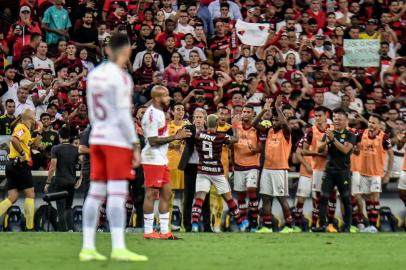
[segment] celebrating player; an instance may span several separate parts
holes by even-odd
[[[237,205],[232,197],[230,187],[228,182],[224,175],[224,171],[221,161],[221,155],[223,144],[231,144],[238,141],[238,136],[236,130],[233,128],[233,133],[235,137],[230,138],[228,135],[217,132],[218,118],[217,116],[212,114],[207,117],[207,131],[201,131],[197,133],[195,138],[196,142],[196,149],[199,155],[199,161],[198,172],[196,180],[196,190],[195,201],[192,210],[192,232],[199,232],[199,225],[202,208],[206,195],[210,190],[211,183],[215,186],[218,194],[221,194],[228,206],[230,214],[234,217],[241,231],[245,231],[248,225],[248,221],[242,220]]]
[[[248,209],[250,213],[250,225],[251,231],[257,230],[258,208],[259,203],[257,195],[258,178],[260,162],[260,152],[261,152],[258,133],[256,129],[251,125],[255,114],[253,107],[248,105],[245,105],[242,112],[242,126],[237,126],[238,138],[239,138],[238,142],[234,144],[234,189],[238,194],[238,203],[240,214],[243,219],[246,219],[246,214],[247,206],[246,202],[247,192],[249,197]]]
[[[299,174],[300,174],[297,191],[296,196],[296,205],[295,222],[297,230],[301,230],[300,225],[302,223],[304,202],[305,202],[306,198],[311,197],[312,193],[312,173],[313,173],[311,164],[312,160],[312,156],[303,156],[303,145],[305,141],[305,138],[302,138],[297,144],[296,157],[301,164]]]
[[[287,200],[288,192],[288,172],[289,166],[288,161],[292,146],[291,135],[291,131],[281,109],[283,96],[278,96],[275,103],[275,108],[272,112],[272,127],[269,129],[266,141],[265,152],[265,162],[260,181],[260,194],[262,195],[264,215],[263,216],[264,227],[257,231],[260,233],[265,233],[272,232],[272,216],[271,212],[272,208],[272,197],[277,197],[283,211],[285,219],[285,226],[281,232],[286,233],[293,232],[293,221]],[[254,126],[266,111],[270,110],[270,105],[268,101],[264,106],[264,110],[258,115],[254,121]]]
[[[312,179],[312,192],[313,200],[312,223],[312,229],[316,228],[319,215],[319,208],[321,196],[320,196],[322,181],[323,176],[327,160],[326,159],[326,153],[319,153],[318,148],[321,140],[325,134],[326,130],[331,127],[327,122],[327,115],[326,117],[327,109],[324,107],[320,106],[315,109],[315,125],[307,131],[306,135],[306,139],[304,143],[303,150],[303,154],[306,155],[312,156],[312,168],[313,172]],[[338,232],[335,228],[332,223],[334,218],[336,199],[336,193],[334,190],[330,198],[329,213],[329,224],[327,228],[327,232]]]
[[[169,206],[172,195],[172,191],[170,183],[170,175],[167,155],[169,143],[178,140],[190,137],[192,133],[187,129],[183,128],[178,130],[175,135],[168,136],[168,127],[164,111],[169,106],[170,100],[169,92],[167,88],[161,85],[153,86],[151,93],[152,103],[147,109],[142,120],[142,127],[144,131],[144,136],[146,140],[146,144],[141,153],[141,158],[144,170],[145,181],[144,216],[144,239],[154,239],[175,240],[179,239],[169,231]],[[159,234],[153,230],[154,214],[154,201],[159,195],[159,210],[160,230]]]
[[[106,257],[98,253],[95,248],[95,233],[99,212],[99,208],[107,195],[107,216],[111,230],[112,244],[111,258],[120,261],[146,261],[147,257],[128,251],[125,246],[124,233],[126,217],[125,208],[128,192],[128,181],[134,179],[133,167],[139,166],[139,149],[138,140],[134,127],[131,112],[131,98],[133,90],[133,83],[129,74],[123,70],[131,54],[131,47],[127,35],[116,33],[111,38],[107,50],[109,61],[100,65],[89,75],[88,84],[87,102],[89,106],[89,114],[92,127],[90,138],[91,182],[88,195],[84,204],[83,213],[83,247],[79,255],[80,261],[106,260]]]
[[[367,195],[366,205],[369,222],[369,226],[363,230],[364,232],[377,233],[377,227],[376,229],[379,214],[380,194],[382,191],[382,183],[388,183],[393,164],[394,155],[390,139],[387,134],[380,130],[381,124],[381,118],[377,115],[371,115],[369,119],[368,128],[364,132],[360,132],[358,136],[358,144],[360,152],[361,165],[360,172],[360,187],[361,193]],[[389,155],[387,171],[384,174],[385,163],[387,154]]]

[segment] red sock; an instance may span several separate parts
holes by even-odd
[[[201,214],[202,210],[202,207],[204,200],[199,198],[196,198],[194,204],[192,208],[192,223],[199,223],[200,221]]]
[[[295,222],[297,226],[300,226],[302,219],[303,213],[303,209],[304,203],[301,203],[297,202],[296,207],[295,218]]]
[[[380,202],[378,201],[373,201],[371,202],[372,206],[370,217],[370,225],[377,227],[378,217],[379,219],[379,214]]]
[[[315,198],[312,199],[313,204],[312,217],[312,227],[316,227],[317,226],[317,222],[319,218],[319,207],[321,198],[320,197],[320,192],[315,192]]]
[[[244,219],[246,219],[247,211],[246,192],[238,192],[238,206],[241,218]]]
[[[372,217],[371,212],[372,214],[373,205],[371,200],[366,200],[366,206],[367,214],[370,225],[373,225],[371,224],[372,220],[371,222]]]
[[[257,190],[255,189],[249,189],[248,191],[249,203],[248,205],[251,216],[251,222],[252,226],[257,226],[258,222],[258,218],[259,212],[258,210],[259,202],[257,195]]]
[[[237,206],[237,205],[233,199],[229,199],[231,200],[226,201],[227,205],[228,206],[230,215],[234,217],[237,223],[237,224],[241,224],[242,220],[239,210]]]
[[[270,213],[264,213],[263,218],[263,220],[264,226],[271,229],[272,227],[272,214]]]
[[[330,196],[328,204],[328,222],[331,224],[333,224],[335,216],[336,205],[337,199],[336,193],[334,190]]]

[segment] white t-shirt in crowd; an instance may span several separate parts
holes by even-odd
[[[142,119],[142,126],[146,143],[145,147],[142,149],[141,158],[141,164],[158,165],[167,165],[168,163],[167,155],[168,149],[169,144],[165,144],[157,146],[151,146],[149,143],[148,138],[155,137],[168,137],[168,128],[166,118],[164,113],[162,110],[158,109],[151,105],[147,109]]]
[[[32,58],[32,62],[36,70],[38,69],[45,70],[51,70],[52,74],[55,75],[55,72],[54,63],[51,59],[47,58],[43,60],[44,59],[41,59],[36,56],[35,56],[33,57]]]

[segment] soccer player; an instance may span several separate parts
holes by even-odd
[[[0,203],[0,217],[6,213],[9,208],[18,200],[20,190],[24,191],[25,196],[24,209],[26,220],[26,230],[33,230],[34,226],[34,213],[35,207],[34,203],[35,197],[34,188],[30,166],[32,165],[31,154],[30,148],[38,148],[42,137],[42,125],[39,121],[36,132],[37,136],[32,139],[30,130],[35,126],[35,112],[29,109],[25,109],[19,117],[17,117],[18,123],[11,135],[10,150],[9,157],[10,163],[7,164],[5,174],[6,173],[8,194],[7,198]]]
[[[259,202],[257,194],[258,180],[260,161],[260,155],[261,151],[258,132],[255,127],[252,126],[252,122],[255,115],[254,108],[249,105],[245,105],[242,112],[242,125],[236,126],[239,140],[234,145],[234,189],[238,194],[238,205],[240,213],[242,219],[246,219],[247,213],[247,205],[246,201],[247,193],[249,199],[248,208],[250,215],[250,225],[251,231],[255,232],[258,225],[258,206]]]
[[[170,201],[170,217],[172,212],[173,207],[173,203],[176,192],[181,195],[184,188],[184,172],[178,169],[179,164],[182,154],[184,148],[184,144],[180,140],[176,140],[169,143],[168,152],[168,166],[170,171],[171,187],[173,191],[173,195]],[[185,108],[183,104],[177,103],[172,106],[172,110],[173,120],[169,122],[168,126],[168,130],[169,136],[175,135],[177,131],[183,128],[189,122],[183,119],[185,114]],[[179,230],[180,228],[172,228]]]
[[[358,145],[354,145],[353,150],[351,156],[351,173],[352,171],[351,180],[351,193],[352,215],[352,221],[359,229],[363,229],[363,206],[360,180],[360,174],[361,162]],[[357,136],[358,136],[358,130],[354,129],[349,130]]]
[[[403,202],[406,208],[406,151],[404,155],[403,166],[403,170],[402,170],[398,185],[399,193],[400,197]]]
[[[321,140],[325,134],[326,130],[332,127],[327,122],[327,115],[328,109],[322,106],[320,106],[315,109],[315,125],[306,132],[306,139],[303,146],[303,154],[306,155],[312,156],[312,168],[313,172],[312,177],[312,195],[313,199],[312,222],[312,229],[316,228],[319,217],[319,208],[321,196],[320,194],[321,190],[322,180],[326,164],[326,153],[319,153],[318,148]],[[327,232],[337,232],[336,228],[332,224],[334,219],[336,199],[336,192],[333,191],[330,198],[329,211],[329,224],[327,228]]]
[[[221,219],[223,211],[223,198],[218,193],[215,189],[215,186],[212,186],[210,193],[210,198],[211,208],[214,213],[214,224],[213,228],[214,232],[220,232],[221,223]],[[226,107],[218,107],[218,111],[217,113],[218,119],[217,132],[225,134],[231,136],[233,135],[232,127],[227,121],[230,115],[230,110]],[[229,170],[230,150],[229,145],[223,145],[221,156],[221,161],[223,166],[225,179],[228,180],[229,174]]]
[[[272,216],[271,212],[272,208],[272,197],[277,197],[283,211],[285,220],[285,226],[280,233],[288,233],[293,232],[293,221],[287,200],[288,194],[288,172],[289,166],[288,162],[292,144],[291,131],[281,109],[283,96],[278,96],[275,103],[275,107],[272,111],[272,127],[268,130],[265,146],[265,161],[260,180],[260,193],[262,197],[264,214],[263,215],[264,227],[257,231],[260,233],[265,233],[272,232]],[[254,127],[265,112],[271,110],[269,101],[265,104],[264,108],[254,121]]]
[[[334,111],[333,118],[334,130],[330,129],[326,130],[318,149],[320,153],[327,151],[327,161],[325,170],[322,181],[321,190],[320,212],[319,221],[319,227],[314,229],[315,232],[326,232],[327,227],[326,223],[327,209],[329,198],[336,186],[338,190],[344,207],[344,232],[353,232],[351,221],[352,217],[351,210],[350,192],[351,184],[350,157],[352,149],[356,142],[356,136],[347,129],[348,120],[347,115],[342,109],[337,109]]]
[[[303,156],[303,145],[305,141],[305,136],[297,144],[296,153],[296,157],[301,164],[300,169],[299,175],[300,174],[297,191],[296,196],[296,204],[295,223],[297,227],[294,228],[299,231],[297,228],[301,229],[301,225],[303,216],[303,211],[304,203],[307,198],[312,196],[312,175],[313,173],[311,164],[312,162],[312,156]]]
[[[131,77],[124,69],[131,54],[131,46],[127,36],[123,34],[117,33],[112,35],[107,50],[109,61],[100,65],[89,74],[88,81],[87,103],[89,107],[89,116],[92,127],[90,138],[91,182],[88,194],[83,209],[83,246],[79,256],[80,261],[106,260],[106,257],[98,253],[95,248],[95,233],[98,220],[99,209],[107,194],[107,216],[111,230],[112,246],[111,259],[121,261],[146,261],[147,257],[129,251],[126,247],[124,237],[125,222],[126,218],[125,208],[128,192],[128,181],[134,179],[133,167],[138,166],[140,161],[138,139],[134,127],[131,112],[131,98],[133,90],[133,83]]]
[[[172,191],[170,181],[170,172],[168,166],[168,160],[167,156],[169,143],[187,138],[191,136],[191,132],[187,129],[183,128],[178,130],[175,135],[168,136],[168,126],[164,111],[168,108],[170,101],[169,91],[165,86],[157,85],[151,89],[152,104],[147,109],[142,119],[142,126],[144,133],[146,144],[141,153],[141,160],[143,165],[145,178],[144,183],[145,189],[144,208],[144,238],[148,239],[179,240],[173,233],[169,231],[169,206],[172,195]],[[154,201],[159,195],[159,210],[160,230],[159,234],[153,230],[154,214]]]
[[[242,219],[240,215],[238,207],[231,195],[231,189],[227,179],[225,177],[223,167],[221,161],[221,155],[223,144],[232,144],[238,141],[238,136],[236,130],[233,128],[233,133],[234,137],[230,138],[227,134],[217,132],[218,118],[216,115],[212,114],[207,117],[207,131],[201,131],[197,133],[195,138],[196,142],[196,149],[199,155],[199,159],[198,172],[196,180],[196,190],[195,201],[192,210],[192,232],[199,232],[199,225],[202,208],[206,195],[210,190],[211,183],[215,186],[218,194],[222,196],[228,206],[230,215],[234,217],[241,231],[245,231],[248,225],[248,221]]]
[[[358,145],[360,152],[361,165],[360,170],[360,189],[361,193],[367,196],[366,205],[369,222],[369,226],[363,230],[364,232],[377,233],[377,228],[376,228],[379,215],[380,195],[382,191],[382,182],[386,184],[389,182],[390,176],[392,170],[394,155],[391,142],[387,134],[386,134],[381,130],[381,122],[382,120],[379,115],[372,114],[369,119],[368,128],[358,134]],[[384,173],[385,163],[387,155],[389,156],[386,173]]]

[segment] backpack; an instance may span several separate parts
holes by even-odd
[[[4,219],[4,231],[13,232],[20,232],[24,230],[25,228],[25,219],[23,214],[19,206],[13,205],[7,211],[6,215]]]
[[[72,210],[73,222],[73,231],[76,232],[81,232],[83,231],[82,226],[82,222],[83,218],[82,213],[82,206],[77,206],[79,205],[75,206],[74,206]]]
[[[46,204],[39,207],[35,213],[34,218],[34,227],[36,231],[57,231],[58,226],[57,219],[57,212],[55,208],[51,205]]]
[[[181,229],[182,221],[182,214],[179,207],[177,206],[173,206],[172,215],[171,219],[172,219],[171,223],[173,232],[174,231],[179,231]]]
[[[381,207],[380,209],[379,224],[380,222],[379,230],[382,232],[393,232],[397,231],[397,220],[396,218],[389,207]]]

